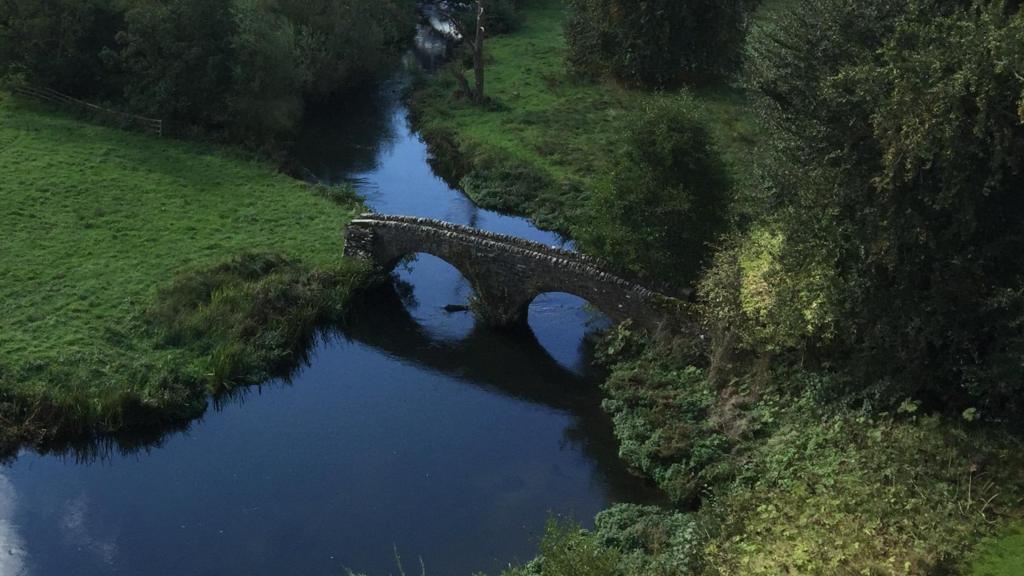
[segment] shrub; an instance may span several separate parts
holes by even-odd
[[[706,545],[706,562],[719,575],[832,574],[953,574],[970,545],[992,530],[998,518],[1019,505],[1021,474],[1019,442],[997,430],[972,429],[934,416],[897,418],[844,409],[830,415],[815,402],[783,410],[777,430],[754,447],[741,463],[736,481],[719,487],[715,498],[698,513],[714,537]]]
[[[697,573],[706,537],[698,525],[694,515],[654,506],[645,506],[630,504],[619,504],[599,514],[595,520],[597,537],[603,546],[622,552],[620,564],[625,574],[641,576],[680,575]]]
[[[553,519],[548,522],[540,547],[540,556],[526,566],[513,569],[505,572],[503,576],[617,576],[623,574],[619,569],[620,555],[616,550],[602,546],[594,534],[584,531],[576,524],[569,522],[561,522]]]

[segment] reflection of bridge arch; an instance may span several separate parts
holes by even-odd
[[[407,217],[366,214],[350,223],[346,237],[345,255],[373,261],[380,269],[389,270],[398,262],[410,254],[427,253],[448,262],[465,276],[475,291],[474,310],[489,324],[503,327],[524,322],[530,302],[542,293],[563,292],[582,298],[616,322],[632,320],[640,327],[653,330],[665,322],[665,311],[678,301],[607,272],[599,261],[581,254],[517,238],[434,220]]]
[[[582,372],[570,370],[556,361],[528,328],[512,331],[497,331],[478,326],[463,338],[456,340],[440,339],[415,319],[404,302],[405,290],[393,283],[381,285],[362,294],[361,300],[352,307],[341,333],[348,340],[372,348],[418,368],[434,371],[459,380],[466,384],[532,404],[566,412],[574,417],[574,423],[566,432],[568,440],[577,444],[585,454],[596,462],[610,489],[610,500],[665,504],[663,495],[652,483],[640,481],[621,461],[610,418],[602,407],[602,396],[598,384],[606,375],[588,357],[584,359]]]

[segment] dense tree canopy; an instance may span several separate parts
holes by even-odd
[[[837,351],[857,373],[894,380],[908,393],[1006,405],[1024,389],[1020,358],[1024,356],[1024,114],[1024,18],[1017,3],[998,0],[960,2],[945,0],[798,0],[772,22],[754,31],[749,79],[761,96],[761,108],[776,147],[765,167],[768,180],[763,210],[740,255],[731,260],[742,276],[741,303],[750,335]]]
[[[322,98],[346,89],[380,68],[411,28],[412,8],[410,0],[46,0],[1,0],[0,5],[0,75],[54,88],[78,97],[114,103],[133,111],[167,120],[179,130],[225,131],[237,140],[265,143],[293,128],[300,117],[304,100]]]
[[[661,87],[682,81],[693,83],[734,70],[739,62],[744,37],[746,0],[570,0],[570,17],[566,27],[570,66],[580,73],[589,76],[598,76],[609,73],[621,81],[631,85]]]

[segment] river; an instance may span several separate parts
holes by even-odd
[[[303,367],[286,380],[265,383],[217,405],[202,420],[140,448],[98,447],[95,454],[41,455],[27,450],[0,471],[0,576],[187,575],[340,575],[349,569],[371,575],[396,573],[396,551],[409,574],[418,574],[420,558],[431,575],[467,575],[480,570],[496,574],[503,566],[532,558],[547,518],[553,515],[573,518],[588,526],[597,512],[616,502],[657,500],[657,492],[623,468],[607,416],[600,410],[599,372],[592,367],[590,333],[607,325],[578,298],[557,294],[541,296],[529,309],[530,332],[500,333],[477,326],[470,314],[444,312],[444,305],[466,302],[472,292],[456,270],[434,257],[422,256],[398,270],[395,282],[375,292],[344,331],[323,334]],[[374,211],[437,218],[548,243],[572,246],[555,234],[537,229],[526,220],[482,210],[431,172],[426,146],[411,128],[400,94],[411,66],[434,63],[445,46],[421,29],[418,55],[391,79],[335,105],[313,112],[293,155],[307,178],[329,183],[352,181]]]

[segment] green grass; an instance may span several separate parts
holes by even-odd
[[[344,207],[266,166],[213,147],[131,134],[93,125],[0,95],[0,266],[0,424],[20,437],[86,426],[110,432],[125,425],[126,410],[163,415],[177,410],[193,416],[201,405],[202,378],[212,370],[202,348],[169,345],[162,339],[160,327],[147,319],[159,291],[179,275],[209,269],[245,253],[273,253],[307,270],[343,270],[341,230],[357,209],[354,201]]]
[[[1006,529],[998,536],[984,541],[975,552],[971,567],[970,576],[1016,576],[1024,574],[1024,523],[1018,523]]]
[[[412,102],[420,128],[431,143],[447,141],[457,150],[442,150],[441,155],[460,154],[453,176],[458,179],[468,175],[462,185],[475,200],[487,206],[528,214],[541,224],[567,230],[582,213],[590,191],[609,184],[613,160],[623,147],[624,128],[649,99],[679,99],[678,93],[653,93],[625,89],[611,83],[581,83],[568,74],[565,63],[566,46],[563,31],[565,7],[561,0],[531,0],[523,8],[523,26],[511,34],[488,40],[487,95],[493,104],[482,108],[451,97],[456,85],[447,73],[435,76],[413,95]],[[738,184],[749,182],[752,177],[750,159],[760,135],[742,91],[725,85],[696,90],[692,94]],[[531,190],[517,189],[525,171],[530,175]]]

